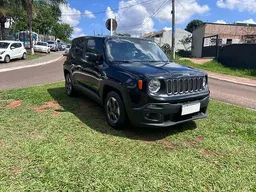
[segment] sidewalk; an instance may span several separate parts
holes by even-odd
[[[251,79],[247,78],[240,77],[228,75],[222,74],[206,71],[204,72],[207,72],[208,76],[212,78],[224,81],[226,81],[239,84],[250,86],[256,87],[256,80]]]
[[[40,58],[29,60],[16,60],[12,61],[9,63],[0,63],[0,72],[4,72],[18,69],[31,67],[35,66],[42,65],[57,61],[63,57],[63,52],[61,51],[57,52],[52,52],[48,55],[40,57]]]

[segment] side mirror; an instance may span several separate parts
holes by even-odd
[[[11,50],[15,49],[15,47],[11,46],[10,48]]]
[[[95,53],[89,53],[91,52],[85,54],[87,55],[85,56],[87,61],[90,63],[94,64],[95,65],[101,65],[103,62],[103,56]]]

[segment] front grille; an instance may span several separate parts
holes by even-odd
[[[196,78],[186,78],[176,79],[168,80],[167,83],[167,90],[168,94],[175,94],[173,95],[179,94],[183,94],[188,93],[195,92],[203,90],[203,77],[198,77]]]

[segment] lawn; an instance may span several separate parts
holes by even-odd
[[[256,112],[214,101],[210,101],[208,118],[165,129],[152,130],[128,128],[122,131],[116,131],[107,125],[102,108],[85,97],[68,98],[65,94],[63,82],[54,84],[24,89],[5,91],[0,91],[0,191],[233,191],[256,191]]]
[[[236,76],[249,78],[254,79],[256,79],[256,70],[254,69],[239,69],[226,67],[222,65],[216,61],[215,60],[207,62],[201,65],[200,64],[196,64],[191,61],[178,59],[179,60],[175,60],[175,62],[188,66],[195,68],[202,69],[208,71],[219,73]]]
[[[29,53],[28,52],[27,59],[28,60],[30,60],[39,58],[47,55],[48,54],[40,53],[34,53],[34,55],[32,55]]]

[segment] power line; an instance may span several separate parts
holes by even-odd
[[[84,15],[89,15],[94,14],[92,15],[102,14],[107,12],[109,11],[103,10],[105,11],[101,11],[89,13],[82,13],[78,14],[80,13],[75,14],[69,13],[67,12],[62,14],[62,16],[71,16],[82,15],[86,16]],[[132,5],[119,8],[116,8],[110,10],[112,11],[116,11],[129,8],[142,4],[146,4],[155,1],[153,0],[149,0],[145,1],[138,3]]]
[[[140,26],[140,28],[144,26],[150,19],[152,19],[159,14],[159,13],[162,9],[170,0],[167,0],[163,2],[155,11],[147,20],[142,23],[138,23],[136,24],[123,27],[122,30],[125,29],[136,26]]]

